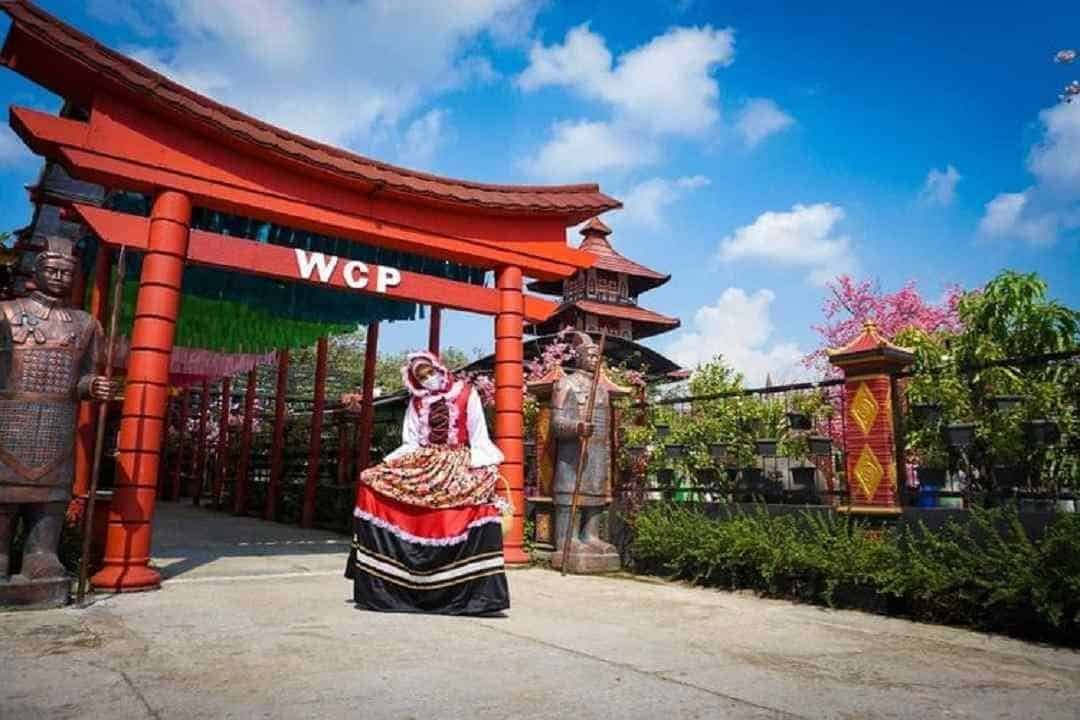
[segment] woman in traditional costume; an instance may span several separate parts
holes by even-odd
[[[354,514],[354,541],[345,575],[353,580],[356,606],[377,611],[425,612],[457,615],[494,613],[509,608],[509,594],[504,572],[501,517],[506,501],[497,494],[503,455],[489,438],[480,398],[474,386],[455,378],[432,353],[412,353],[401,371],[410,397],[402,432],[402,445],[385,457],[382,463],[362,472]]]

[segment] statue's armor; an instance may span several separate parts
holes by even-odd
[[[77,408],[80,397],[87,397],[98,359],[102,336],[100,324],[85,312],[64,307],[44,294],[36,292],[27,297],[0,302],[0,503],[39,503],[68,501],[71,495]]]
[[[568,369],[565,375],[557,381],[553,389],[552,428],[558,441],[554,485],[554,501],[556,505],[571,506],[581,446],[577,431],[578,423],[591,421],[586,417],[588,399],[594,374],[578,369]],[[610,501],[608,475],[610,467],[610,390],[602,381],[597,387],[592,423],[595,431],[588,441],[588,453],[579,490],[579,507],[606,506]]]

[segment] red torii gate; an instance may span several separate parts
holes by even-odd
[[[7,0],[0,5],[13,21],[0,56],[2,64],[52,91],[90,115],[85,123],[12,106],[10,126],[34,152],[59,162],[71,176],[112,188],[151,193],[155,199],[148,219],[81,205],[72,208],[105,244],[144,252],[118,442],[117,481],[108,521],[104,566],[91,580],[97,588],[126,591],[156,588],[161,578],[148,564],[168,394],[169,363],[180,305],[183,268],[190,263],[300,282],[324,284],[346,291],[380,293],[394,298],[495,316],[496,410],[494,437],[507,458],[502,470],[509,482],[516,518],[505,544],[507,562],[526,562],[523,546],[523,322],[542,322],[555,308],[555,303],[523,295],[523,277],[557,281],[593,264],[594,256],[566,246],[565,228],[621,205],[591,184],[567,186],[499,186],[442,178],[384,164],[292,134],[208,99],[103,46],[25,0]],[[496,288],[488,288],[189,229],[193,205],[495,271]]]

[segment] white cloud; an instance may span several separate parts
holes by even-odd
[[[0,167],[10,167],[19,165],[35,157],[18,136],[6,125],[0,126]]]
[[[734,32],[730,29],[717,30],[709,26],[697,28],[677,27],[622,55],[615,62],[603,38],[584,24],[569,30],[563,43],[547,46],[537,43],[530,52],[530,64],[518,78],[519,87],[527,91],[549,86],[566,86],[585,97],[603,102],[611,106],[621,120],[655,133],[668,133],[693,136],[708,130],[719,117],[719,86],[711,74],[716,67],[730,64],[734,56]]]
[[[658,177],[643,181],[620,195],[625,207],[616,216],[617,220],[654,229],[664,227],[664,211],[688,192],[707,186],[710,182],[708,178],[702,175],[680,177],[674,180]]]
[[[647,141],[643,142],[622,128],[607,123],[581,120],[577,121],[562,121],[552,124],[552,138],[541,147],[535,155],[522,161],[521,165],[528,174],[550,182],[575,181],[602,172],[623,172],[655,162],[660,157],[655,144]]]
[[[403,140],[399,147],[398,157],[401,163],[420,169],[429,168],[443,140],[446,129],[444,125],[447,112],[441,109],[433,109],[411,123],[404,134]]]
[[[986,204],[984,215],[979,224],[980,234],[992,238],[1020,239],[1034,246],[1051,246],[1064,234],[1080,227],[1080,103],[1062,103],[1039,113],[1042,126],[1042,139],[1030,150],[1026,166],[1037,182],[1021,192],[999,194]]]
[[[933,167],[928,173],[918,199],[924,204],[945,207],[950,205],[954,202],[956,195],[956,187],[962,177],[952,164],[946,166],[946,170],[939,170]]]
[[[793,117],[781,110],[775,102],[769,99],[760,98],[749,101],[742,110],[735,125],[735,129],[741,136],[747,147],[753,148],[771,135],[778,133],[794,125],[795,121]]]
[[[761,214],[753,223],[739,228],[721,240],[718,256],[721,261],[759,260],[778,265],[804,269],[809,272],[808,279],[815,284],[820,284],[842,273],[852,273],[856,266],[849,236],[835,234],[836,226],[846,216],[842,208],[828,203],[809,205],[796,204],[787,212],[769,211]]]
[[[721,356],[727,364],[744,374],[746,383],[752,386],[763,386],[767,375],[777,382],[790,382],[804,377],[805,371],[801,363],[805,354],[796,343],[774,339],[774,328],[770,315],[770,307],[776,296],[771,290],[761,289],[749,295],[743,288],[728,287],[714,304],[701,307],[693,318],[692,327],[682,332],[665,350],[666,354],[684,367],[692,368]]]
[[[490,78],[493,70],[486,58],[466,52],[483,36],[499,42],[523,41],[531,30],[537,6],[536,0],[473,0],[456,3],[431,3],[424,0],[381,1],[310,0],[157,0],[152,9],[165,16],[161,27],[169,42],[167,49],[139,49],[139,57],[178,81],[264,120],[328,143],[364,148],[381,139],[397,137],[400,127],[425,101],[443,91]]]

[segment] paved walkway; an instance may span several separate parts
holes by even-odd
[[[439,718],[665,718],[1076,718],[1080,713],[1080,654],[1005,639],[850,612],[837,612],[676,585],[623,578],[565,577],[542,569],[511,572],[513,608],[506,618],[470,619],[366,613],[353,609],[341,573],[346,546],[342,537],[165,504],[159,514],[155,560],[168,579],[160,592],[106,598],[87,609],[0,614],[0,718]]]

